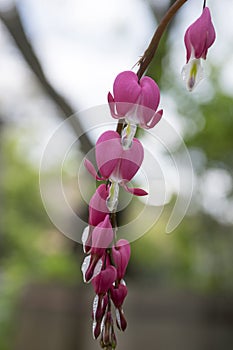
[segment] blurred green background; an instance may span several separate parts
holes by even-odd
[[[224,37],[218,37],[218,30],[223,20],[222,15],[218,13],[218,6],[209,0],[209,6],[213,5],[213,19],[216,24],[217,38],[215,46],[219,46],[207,62],[205,68],[207,72],[206,82],[201,83],[194,94],[187,93],[183,84],[177,76],[177,60],[183,57],[183,61],[178,61],[180,68],[185,62],[185,56],[175,54],[183,42],[183,31],[188,17],[193,19],[200,12],[202,4],[195,1],[190,1],[172,23],[162,40],[157,54],[147,74],[155,79],[161,88],[163,105],[166,114],[166,101],[170,101],[171,105],[179,119],[182,135],[191,155],[195,176],[194,191],[189,211],[177,229],[169,235],[165,234],[165,227],[175,201],[176,194],[171,195],[171,201],[165,205],[162,216],[147,234],[132,244],[132,258],[128,269],[129,301],[131,292],[148,287],[148,291],[156,290],[175,291],[179,291],[206,297],[221,296],[230,298],[232,306],[233,280],[233,188],[232,184],[233,154],[233,101],[231,85],[231,72],[226,73],[225,69],[232,61],[232,53],[222,57],[217,56],[222,49]],[[25,38],[12,31],[14,39],[9,34],[9,29],[18,26],[18,12],[30,42],[34,46],[33,39],[38,37],[28,29],[27,16],[31,15],[27,11],[28,1],[18,1],[16,9],[11,2],[4,1],[1,10],[1,43],[10,57],[8,70],[4,74],[1,85],[0,110],[1,121],[0,134],[1,173],[0,178],[1,223],[0,232],[0,350],[21,349],[23,340],[17,342],[19,329],[20,317],[26,317],[23,313],[22,295],[29,285],[58,287],[69,291],[74,288],[82,290],[82,281],[79,267],[83,258],[81,247],[61,234],[50,221],[41,201],[39,186],[38,159],[42,152],[43,132],[48,135],[59,122],[78,107],[69,96],[69,89],[64,93],[59,85],[50,73],[49,68],[38,50],[34,51],[36,58],[26,61],[30,54],[24,42]],[[144,1],[130,2],[132,17],[138,6],[145,6],[146,14],[154,27],[171,2],[154,1]],[[75,178],[69,177],[69,164],[65,182],[71,193],[76,187]],[[233,5],[225,0],[222,5],[223,11],[233,14]],[[125,29],[123,24],[117,32],[117,39],[124,41]],[[75,203],[77,210],[85,212],[87,206],[81,201]],[[233,40],[233,30],[225,38],[227,48]],[[139,210],[141,203],[135,198],[131,211]],[[232,326],[233,313],[224,322],[227,328]],[[48,181],[53,181],[53,166],[47,172]],[[26,74],[22,88],[17,81],[21,74]],[[53,1],[52,6],[56,15],[56,7],[63,6],[59,1]],[[16,80],[15,89],[10,90],[7,76],[11,82]],[[95,57],[92,56],[94,69],[101,71],[105,68],[96,66]],[[43,70],[38,69],[37,62],[41,57]],[[221,349],[230,349],[232,344],[227,342]],[[122,60],[122,70],[131,68]],[[49,24],[44,20],[44,32],[49,29]],[[87,321],[83,326],[90,337]],[[83,2],[78,0],[76,6],[82,8]],[[149,207],[145,215],[149,215],[154,207]],[[2,73],[4,69],[7,57],[2,62]],[[86,309],[84,313],[88,319],[90,310]],[[76,160],[70,164],[71,169],[76,166]],[[56,32],[56,26],[51,21],[50,25]],[[106,54],[105,49],[99,48],[102,55]],[[96,101],[90,97],[89,102],[94,105]],[[65,35],[72,37],[72,30]],[[85,107],[85,98],[80,104]],[[66,350],[75,348],[67,345]],[[179,146],[173,151],[179,153]],[[186,348],[181,342],[180,349]],[[137,37],[132,45],[137,45]],[[81,57],[77,65],[82,65]],[[93,79],[86,71],[88,79]],[[100,99],[97,103],[107,103]],[[89,27],[88,17],[85,25]],[[23,44],[19,50],[20,39]],[[71,0],[66,6],[72,6]],[[10,60],[15,60],[13,67]],[[9,87],[4,90],[4,83]],[[111,89],[111,85],[107,85],[107,89]],[[29,122],[31,114],[33,122]],[[54,347],[42,348],[50,350]],[[77,88],[77,101],[79,97]]]

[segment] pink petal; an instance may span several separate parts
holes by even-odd
[[[155,112],[152,118],[149,122],[150,123],[139,125],[142,127],[146,129],[149,129],[154,127],[161,119],[163,114],[163,110],[159,110],[156,114]]]
[[[108,215],[109,211],[106,204],[106,202],[107,198],[109,194],[109,189],[108,187],[107,189],[105,184],[101,184],[96,190],[96,191],[90,200],[89,205],[89,224],[93,226],[97,226],[100,222],[104,220],[107,213]]]
[[[114,82],[113,90],[114,96],[116,102],[120,102],[135,103],[137,100],[141,91],[141,89],[138,83],[138,78],[136,74],[134,72],[130,71],[124,71],[117,76]]]
[[[204,16],[208,17],[207,18],[208,25],[208,29],[207,42],[206,44],[208,48],[213,44],[216,38],[216,35],[214,27],[212,22],[211,17],[210,11],[208,7],[205,7],[204,11]]]
[[[130,257],[131,251],[129,242],[126,240],[122,239],[117,242],[116,246],[112,248],[112,253],[113,259],[116,265],[117,271],[117,276],[118,280],[120,280],[124,277],[126,270]]]
[[[128,291],[126,286],[121,284],[119,284],[117,288],[113,286],[112,286],[110,290],[111,298],[116,308],[120,308],[122,305],[127,295],[127,293]]]
[[[93,286],[96,294],[105,294],[110,288],[117,277],[117,272],[115,267],[110,265],[111,266],[107,266],[106,269],[102,270],[92,281]]]
[[[124,116],[121,116],[121,115],[117,113],[116,108],[116,104],[113,97],[110,92],[109,92],[107,97],[110,110],[112,117],[116,119],[122,118]]]
[[[125,184],[123,185],[125,190],[130,193],[137,196],[143,196],[148,195],[148,191],[147,193],[145,190],[138,188],[131,188],[129,187]]]
[[[134,176],[137,172],[141,165],[144,157],[144,152],[143,147],[139,140],[135,138],[134,137],[132,144],[132,146],[128,149],[123,151],[119,168],[119,177],[123,180],[130,181]]]
[[[188,62],[191,56],[192,52],[192,47],[189,35],[190,26],[186,31],[185,34],[184,39],[186,50],[186,62]]]
[[[99,177],[95,169],[95,168],[91,162],[87,159],[84,160],[84,165],[90,174],[96,179],[102,181],[100,180],[105,180],[101,177]]]
[[[114,131],[106,131],[101,135],[97,141],[96,146],[96,160],[98,168],[101,174],[105,179],[109,178],[116,167],[122,152],[122,148],[120,140],[120,137],[118,133]]]
[[[113,87],[114,98],[117,105],[117,110],[120,115],[126,115],[129,111],[134,105],[137,101],[141,92],[141,87],[139,86],[138,79],[137,75],[134,72],[130,71],[126,71],[121,73],[116,77]],[[120,102],[119,104],[117,103]]]
[[[95,227],[92,233],[92,245],[91,254],[96,254],[100,256],[102,256],[106,248],[109,246],[113,239],[113,231],[111,223],[109,217],[109,215],[106,215],[104,220]]]
[[[160,100],[160,91],[158,86],[152,78],[145,76],[140,81],[140,85],[142,88],[140,102],[140,104],[154,111],[157,110]]]
[[[203,11],[201,16],[188,28],[185,34],[185,44],[187,52],[187,63],[190,59],[192,52],[192,48],[194,51],[194,57],[198,59],[201,58],[205,59],[207,54],[208,48],[214,43],[216,37],[214,27],[212,23],[211,18],[210,12],[208,7],[205,7]]]
[[[142,88],[141,95],[138,103],[141,105],[138,109],[137,112],[138,116],[139,124],[143,124],[145,125],[149,124],[154,115],[156,110],[157,110],[160,100],[160,91],[158,86],[155,82],[154,80],[149,77],[143,77],[140,82],[140,84]]]

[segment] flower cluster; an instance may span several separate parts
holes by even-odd
[[[162,118],[163,110],[158,110],[160,99],[160,91],[155,81],[146,76],[139,79],[137,75],[131,71],[126,71],[119,74],[114,81],[113,94],[108,92],[108,103],[112,117],[118,120],[117,131],[109,130],[101,134],[95,145],[95,152],[97,171],[91,162],[85,158],[85,165],[87,169],[97,182],[101,181],[90,201],[88,225],[83,232],[82,239],[84,251],[87,255],[82,265],[83,278],[85,282],[91,282],[96,294],[93,303],[92,315],[93,325],[93,335],[96,340],[99,336],[101,347],[108,350],[114,349],[116,345],[116,338],[114,328],[115,323],[120,330],[125,331],[127,324],[123,310],[123,304],[127,294],[127,288],[124,279],[130,256],[130,243],[125,239],[117,239],[117,212],[120,188],[134,195],[141,196],[148,195],[144,189],[130,187],[129,183],[138,171],[142,164],[144,156],[143,144],[135,137],[138,126],[144,129],[153,128]],[[187,30],[185,36],[185,44],[187,52],[187,63],[183,70],[183,75],[189,90],[193,89],[200,79],[202,75],[200,59],[205,59],[209,48],[215,40],[215,31],[212,23],[209,9],[205,6],[202,14]]]
[[[183,77],[186,83],[187,88],[190,92],[196,86],[203,77],[203,70],[201,64],[201,59],[206,59],[207,54],[208,50],[214,42],[216,37],[214,27],[211,20],[211,16],[210,11],[208,7],[204,7],[202,14],[192,25],[190,25],[186,31],[184,39],[186,50],[187,61],[182,71]]]
[[[141,166],[144,156],[144,150],[142,144],[135,136],[137,126],[145,128],[151,128],[157,124],[162,116],[162,110],[157,111],[160,99],[160,93],[157,85],[150,77],[145,77],[138,81],[137,75],[129,70],[121,73],[116,77],[113,88],[113,97],[109,92],[108,97],[109,106],[113,118],[123,119],[120,132],[109,130],[101,134],[95,145],[95,155],[98,172],[89,160],[85,159],[85,165],[90,174],[101,183],[97,188],[89,203],[89,214],[88,225],[83,232],[82,239],[84,251],[87,255],[82,265],[83,278],[85,282],[91,282],[96,295],[93,302],[92,316],[93,324],[93,335],[95,339],[100,336],[101,348],[112,349],[116,348],[116,338],[114,328],[114,319],[119,330],[125,331],[127,324],[123,310],[123,303],[127,295],[127,289],[124,278],[130,255],[130,243],[124,239],[117,240],[117,230],[116,217],[120,187],[131,194],[139,196],[147,195],[146,191],[140,188],[132,188],[129,184]],[[112,309],[116,310],[113,315]]]

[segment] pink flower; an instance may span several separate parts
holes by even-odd
[[[115,349],[116,347],[116,338],[113,325],[113,321],[112,316],[110,311],[108,311],[103,321],[103,328],[101,333],[101,337],[100,344],[103,349]]]
[[[203,10],[202,15],[191,25],[190,25],[185,34],[184,40],[186,48],[186,53],[187,63],[184,67],[182,71],[183,79],[185,80],[187,88],[190,92],[196,86],[203,77],[203,68],[202,70],[200,59],[206,59],[207,53],[210,47],[214,42],[216,37],[214,27],[212,23],[209,8],[205,7]]]
[[[105,184],[101,184],[96,190],[89,203],[89,226],[84,229],[82,237],[83,247],[85,253],[89,252],[91,248],[91,238],[94,227],[104,220],[109,211],[106,204],[106,201],[109,195],[109,189]]]
[[[193,24],[189,26],[185,34],[184,40],[185,42],[187,57],[187,62],[190,60],[191,56],[197,59],[201,58],[205,59],[209,48],[214,43],[216,35],[215,34],[215,30],[213,25],[211,19],[210,11],[208,7],[204,7],[202,14]]]
[[[100,222],[104,220],[106,215],[107,213],[108,215],[109,211],[106,205],[106,199],[108,198],[109,194],[109,189],[105,184],[101,184],[96,190],[96,191],[90,200],[89,205],[89,225],[93,226],[97,226]]]
[[[122,305],[126,297],[128,292],[127,288],[124,284],[120,284],[116,287],[112,286],[110,290],[111,298],[116,308],[121,308]]]
[[[120,330],[124,331],[125,330],[127,326],[127,322],[125,318],[124,313],[122,308],[116,308],[116,320],[117,326]]]
[[[144,190],[136,188],[128,188],[126,184],[132,179],[139,169],[142,163],[144,156],[144,151],[140,141],[135,138],[133,140],[132,145],[128,150],[123,149],[121,143],[121,139],[118,133],[114,131],[106,131],[101,135],[97,141],[96,146],[96,160],[99,172],[101,176],[97,175],[96,171],[93,165],[86,158],[85,165],[87,169],[96,179],[101,181],[110,179],[110,181],[121,185],[129,192],[139,196],[148,194]]]
[[[94,277],[99,274],[101,270],[102,264],[101,258],[105,253],[106,248],[109,246],[113,239],[114,234],[110,220],[108,215],[106,215],[105,219],[95,227],[92,233],[91,238],[91,246],[90,255],[85,258],[82,266],[82,270],[84,279],[84,281],[88,282]]]
[[[110,292],[111,298],[116,309],[115,308],[116,314],[116,322],[119,329],[123,331],[125,330],[127,326],[127,322],[124,316],[124,313],[122,307],[124,301],[127,295],[128,290],[124,283],[121,283],[117,286],[112,286],[110,290]]]
[[[107,293],[107,292],[111,287],[113,283],[116,279],[117,275],[116,268],[113,266],[109,265],[103,270],[94,278],[93,277],[92,283],[96,294],[98,294],[98,295]]]
[[[93,304],[92,316],[93,324],[93,335],[94,339],[97,339],[100,334],[101,330],[101,323],[106,311],[108,303],[108,296],[107,294],[103,295],[99,295],[97,294],[94,299]]]
[[[146,129],[154,127],[162,117],[163,111],[161,110],[157,112],[157,110],[160,100],[160,92],[158,87],[154,80],[149,77],[143,77],[139,82],[137,75],[131,71],[124,71],[117,76],[114,82],[113,89],[113,96],[109,91],[108,96],[108,100],[112,116],[117,119],[121,118],[125,118],[128,123],[138,124],[141,127]]]
[[[130,257],[131,252],[130,245],[128,241],[124,239],[120,239],[116,244],[116,246],[112,248],[112,254],[117,270],[117,278],[119,281],[124,278],[124,277],[126,270]]]

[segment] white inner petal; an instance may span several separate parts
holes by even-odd
[[[121,322],[119,310],[116,308],[116,318],[117,322],[121,329]]]
[[[126,285],[126,283],[124,279],[121,279],[120,284],[124,285],[125,287]]]
[[[102,333],[104,329],[105,320],[106,316],[105,314],[101,322],[101,328],[100,326],[101,332]]]
[[[106,204],[109,211],[112,212],[117,210],[118,201],[119,193],[119,184],[116,182],[112,182],[111,187],[110,185],[109,195],[106,201]]]
[[[186,84],[187,89],[190,91],[192,91],[203,78],[204,77],[204,73],[203,69],[201,65],[201,61],[202,60],[193,58],[194,59],[190,59],[188,63],[183,67],[182,72],[182,77]]]
[[[92,279],[97,276],[100,272],[102,268],[103,263],[101,259],[100,258],[96,265],[94,271]]]
[[[95,321],[93,321],[92,326],[92,334],[94,339],[96,339],[94,334],[95,328],[97,324],[97,322]]]
[[[85,248],[86,242],[88,238],[89,234],[89,226],[85,227],[85,228],[83,232],[81,240],[82,240],[83,245],[83,249],[84,253],[86,253],[86,249]]]
[[[85,275],[90,263],[91,256],[89,255],[86,257],[85,258],[81,267],[81,270],[83,275],[83,279],[86,284],[86,280]]]
[[[100,296],[96,295],[93,301],[93,310],[92,308],[93,312],[93,319],[95,323],[96,320],[96,314],[99,298],[99,297]]]
[[[121,137],[121,141],[123,149],[125,150],[129,149],[132,145],[133,139],[135,135],[137,129],[137,125],[133,123],[128,123],[126,127],[123,129]]]

